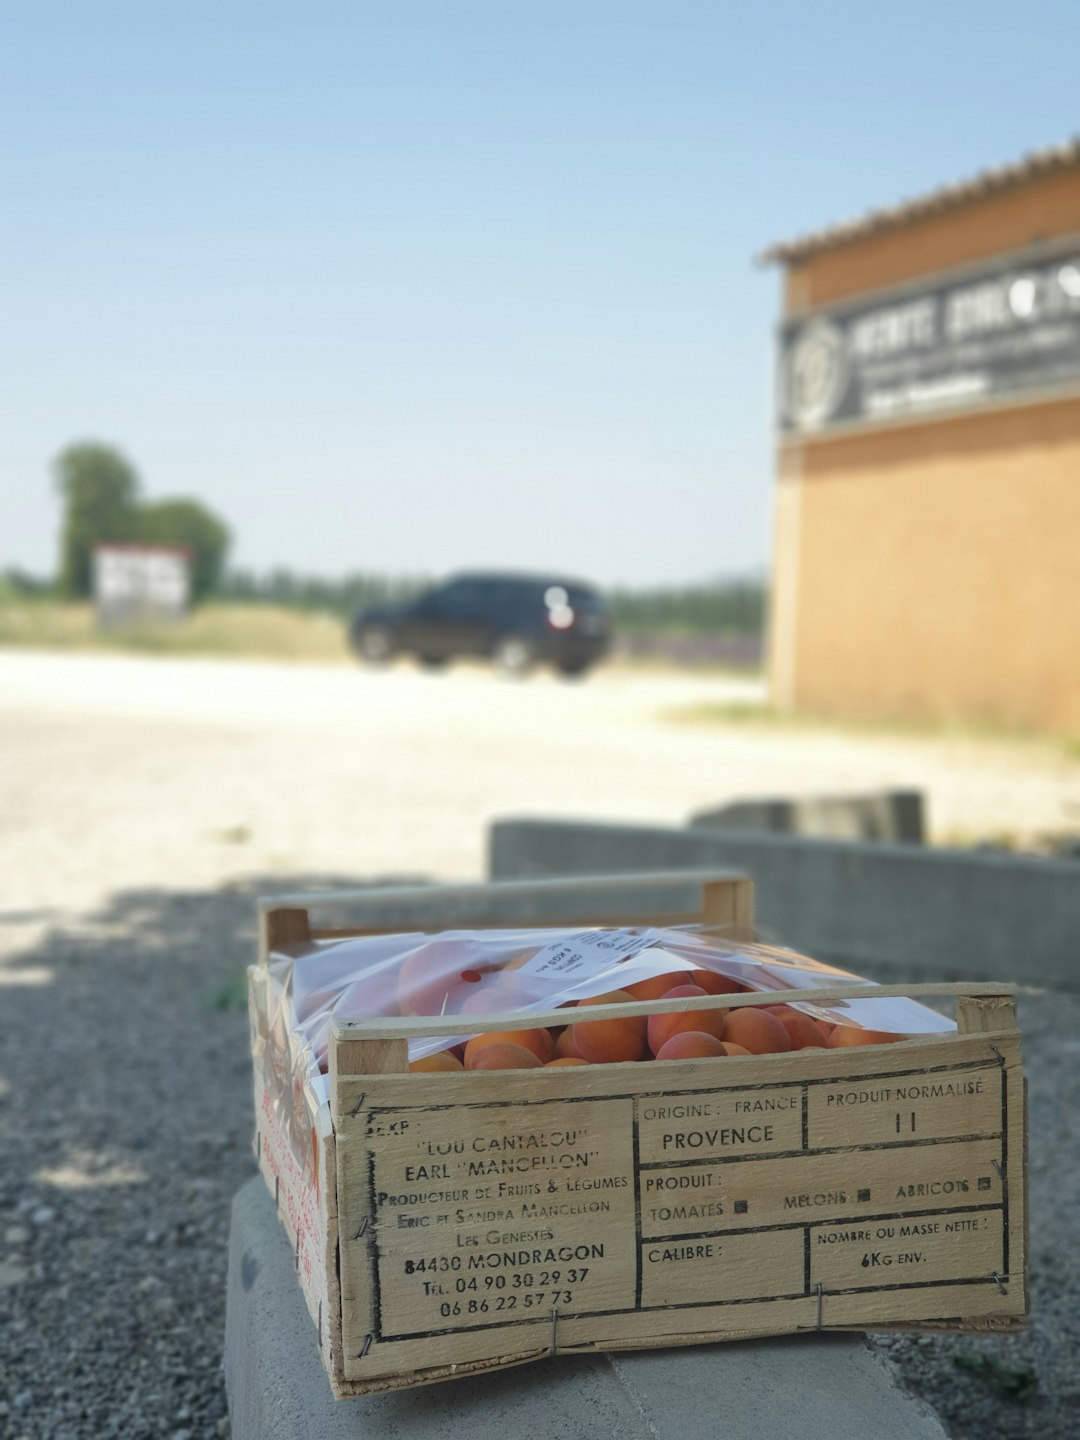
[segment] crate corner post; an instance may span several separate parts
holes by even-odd
[[[271,952],[281,946],[288,944],[302,944],[312,940],[309,909],[281,902],[261,901],[259,907],[258,959],[260,964],[265,965]]]
[[[754,882],[746,876],[733,874],[722,879],[706,880],[702,885],[701,913],[704,924],[724,927],[735,940],[750,940],[753,936],[754,914]]]

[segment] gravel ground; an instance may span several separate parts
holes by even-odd
[[[1076,1117],[1080,1109],[1080,995],[1030,991],[1020,996],[1019,1011],[1029,1108],[1030,1327],[1010,1337],[876,1335],[874,1342],[898,1365],[905,1385],[937,1409],[952,1436],[962,1440],[1074,1440],[1080,1433],[1080,1255],[1076,1243],[1077,1218],[1080,1213],[1080,1157],[1076,1145]]]
[[[0,1301],[9,1311],[0,1333],[0,1436],[80,1440],[84,1437],[215,1436],[226,1413],[220,1369],[229,1201],[234,1190],[252,1173],[245,1017],[208,1009],[204,999],[251,950],[251,904],[238,895],[121,893],[76,930],[57,930],[9,960],[3,1010],[2,1091],[0,1095],[0,1232],[5,1242]]]
[[[220,1370],[229,1199],[253,1169],[246,1022],[241,1010],[216,1008],[214,999],[252,955],[254,894],[283,884],[319,887],[399,873],[479,874],[484,820],[516,808],[671,820],[736,788],[817,790],[841,783],[925,783],[947,774],[947,803],[978,812],[997,794],[1033,824],[1062,818],[1077,796],[1076,768],[1034,754],[1019,771],[997,772],[991,752],[874,744],[843,765],[841,740],[668,733],[654,718],[661,707],[698,697],[703,686],[612,680],[608,687],[498,686],[470,673],[443,682],[406,672],[377,676],[253,667],[0,656],[0,904],[0,1436],[44,1440],[227,1434]],[[1031,1091],[1032,1330],[1017,1338],[883,1339],[908,1383],[941,1411],[956,1438],[1074,1436],[1080,1392],[1074,1361],[1080,1323],[1080,1266],[1074,1242],[1079,1200],[1073,1129],[1080,1069],[1080,997],[1028,993],[1021,1007]],[[786,745],[781,779],[768,767]]]

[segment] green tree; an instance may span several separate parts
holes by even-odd
[[[138,507],[136,519],[136,538],[149,543],[183,545],[190,549],[192,559],[191,578],[193,599],[198,600],[217,590],[231,538],[228,528],[219,518],[196,500],[174,497]]]
[[[94,545],[101,542],[130,540],[134,534],[139,481],[136,471],[119,451],[102,443],[88,441],[69,445],[55,460],[54,471],[65,505],[62,527],[59,582],[61,593],[70,598],[86,597],[91,591],[91,558]]]

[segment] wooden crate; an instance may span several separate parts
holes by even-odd
[[[517,1072],[407,1074],[405,1036],[457,1033],[461,1019],[376,1019],[338,1024],[331,1039],[329,1123],[316,1133],[317,1254],[306,1279],[329,1374],[338,1396],[404,1387],[529,1361],[557,1351],[632,1349],[822,1329],[906,1328],[1010,1329],[1026,1314],[1025,1120],[1023,1083],[1012,995],[1004,986],[838,987],[828,995],[958,995],[958,1032],[883,1046],[771,1056]],[[760,996],[738,995],[611,1007],[611,1016],[760,1003]],[[508,1016],[469,1019],[475,1031],[506,1028]],[[552,1011],[532,1023],[562,1023],[566,1012]]]
[[[337,1137],[329,1103],[317,1107],[304,1093],[291,1093],[281,1046],[272,1034],[266,965],[274,949],[294,943],[400,931],[544,925],[702,924],[735,938],[750,939],[753,924],[752,885],[746,877],[730,871],[690,870],[646,874],[496,882],[456,886],[379,887],[366,890],[290,894],[259,900],[258,962],[249,969],[249,1016],[253,1061],[256,1158],[292,1247],[299,1282],[318,1336],[319,1351],[338,1398],[382,1387],[348,1379],[343,1348],[337,1188]]]

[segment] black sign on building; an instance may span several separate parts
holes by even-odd
[[[1080,387],[1080,242],[1049,257],[1045,249],[1035,258],[1015,254],[963,274],[794,318],[783,324],[780,336],[779,427],[782,435],[795,436],[960,410],[977,405]]]

